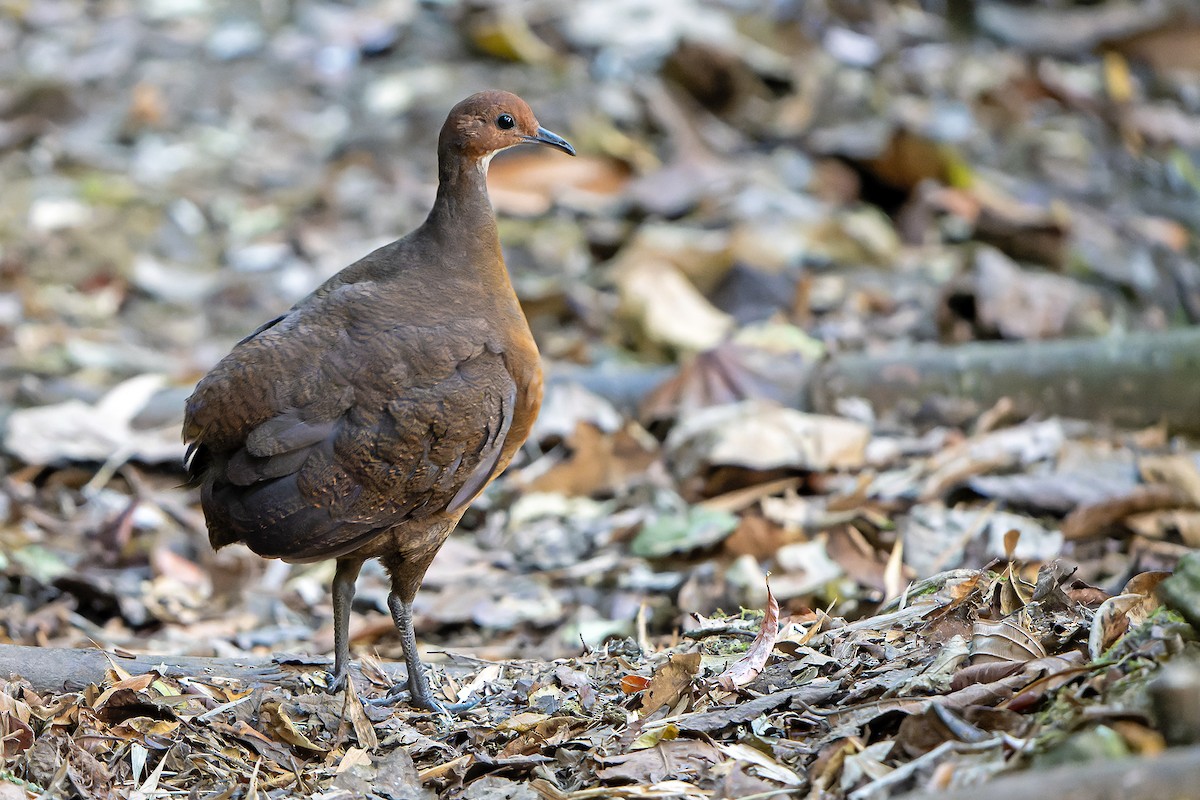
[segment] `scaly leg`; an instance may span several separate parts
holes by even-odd
[[[408,677],[407,691],[410,701],[413,705],[440,713],[449,714],[470,709],[480,702],[481,698],[453,704],[445,704],[434,698],[429,686],[424,664],[419,657],[412,617],[412,601],[403,599],[399,594],[394,592],[389,595],[388,603],[395,623],[400,634],[405,656]],[[401,699],[407,690],[398,685],[384,696],[371,703],[377,705],[389,705]]]
[[[350,659],[348,629],[352,602],[355,591],[355,584],[363,562],[355,559],[339,559],[337,563],[336,571],[332,584],[332,601],[334,616],[334,653],[335,659],[333,675],[327,691],[332,694],[342,691],[346,686]]]

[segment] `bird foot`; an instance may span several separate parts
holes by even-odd
[[[339,673],[335,672],[327,672],[328,677],[326,687],[326,693],[332,695],[338,694],[345,690],[348,684],[348,671],[343,671]]]
[[[374,706],[390,706],[407,699],[414,706],[442,715],[449,716],[469,710],[479,705],[482,701],[483,697],[477,696],[461,702],[450,704],[442,703],[428,693],[421,695],[414,696],[409,687],[402,685],[397,685],[384,695],[367,701],[367,704]]]

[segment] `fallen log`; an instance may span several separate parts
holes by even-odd
[[[96,649],[49,648],[0,644],[0,678],[22,677],[38,692],[56,692],[81,689],[87,685],[102,683],[107,671],[115,666],[133,675],[156,672],[165,677],[180,678],[235,680],[248,686],[271,685],[297,690],[314,687],[313,673],[327,669],[331,664],[327,658],[280,655],[269,659],[131,655]],[[378,665],[393,683],[407,681],[404,664],[385,662]],[[473,672],[471,666],[451,663],[437,665],[435,669],[459,677]],[[351,676],[358,688],[372,685],[358,662],[351,663]]]
[[[809,406],[818,413],[833,413],[839,398],[860,397],[868,401],[878,416],[893,414],[910,419],[930,398],[949,398],[969,404],[977,415],[1006,397],[1012,401],[1015,416],[1063,416],[1090,420],[1133,429],[1164,423],[1172,433],[1200,434],[1200,327],[1088,339],[1023,342],[982,342],[963,345],[910,348],[879,354],[843,354],[833,357],[814,372],[808,384]]]
[[[804,411],[835,415],[841,398],[858,397],[869,401],[877,416],[912,420],[926,403],[949,400],[957,415],[969,420],[1007,398],[1013,416],[1059,416],[1089,420],[1132,430],[1164,423],[1171,433],[1200,435],[1200,326],[1156,332],[1049,341],[993,341],[951,346],[927,345],[900,347],[880,353],[841,353],[816,366],[799,369],[781,362],[775,393],[749,391],[746,396],[767,396]],[[639,405],[650,392],[679,373],[679,368],[637,365],[573,367],[550,372],[549,385],[577,383],[627,412]]]

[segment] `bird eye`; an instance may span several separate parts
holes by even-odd
[[[507,130],[512,129],[515,125],[515,120],[510,114],[504,113],[499,116],[496,120],[496,123],[499,128]]]

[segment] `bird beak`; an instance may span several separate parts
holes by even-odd
[[[575,156],[576,152],[572,145],[558,135],[542,127],[538,127],[536,136],[527,136],[523,137],[526,142],[542,144],[550,146],[561,150],[571,156]]]

